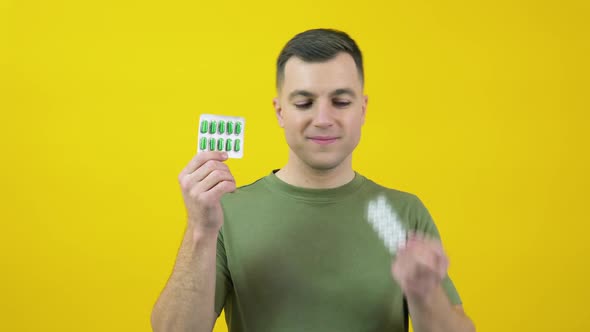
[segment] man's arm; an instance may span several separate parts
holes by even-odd
[[[408,306],[412,320],[413,327],[415,332],[433,332],[438,331],[443,332],[447,331],[475,332],[475,328],[471,320],[465,314],[461,305],[451,305],[443,288],[439,286],[433,293],[431,298],[425,302],[418,300],[414,300],[408,299]]]
[[[474,332],[475,328],[472,322],[464,313],[461,305],[453,306],[443,288],[442,283],[447,273],[448,265],[448,260],[439,241],[419,234],[412,234],[405,247],[399,249],[392,267],[392,275],[399,284],[406,297],[414,331],[419,332]]]
[[[187,226],[173,271],[165,287],[153,308],[151,319],[152,327],[155,332],[187,331],[198,332],[212,331],[217,316],[215,312],[216,268],[217,238],[223,222],[223,213],[220,201],[222,195],[235,190],[235,181],[227,165],[223,163],[227,158],[227,154],[213,151],[198,153],[179,175],[179,179],[188,216]]]
[[[152,327],[155,332],[166,331],[193,331],[197,332],[212,331],[217,315],[214,310],[216,269],[216,250],[217,234],[200,234],[187,227],[178,255],[174,269],[152,312],[151,319]]]

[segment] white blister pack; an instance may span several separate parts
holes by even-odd
[[[198,146],[198,151],[223,151],[227,152],[229,158],[243,158],[244,144],[245,120],[243,117],[216,115],[206,114],[201,114],[199,121]]]
[[[407,238],[407,231],[404,227],[402,222],[393,208],[388,202],[384,196],[380,196],[369,202],[367,209],[367,219],[384,244],[387,248],[391,255],[396,255],[398,248],[399,248],[405,245]]]

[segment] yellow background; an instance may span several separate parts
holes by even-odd
[[[195,153],[198,115],[202,112],[246,117],[245,159],[228,162],[239,185],[247,184],[286,163],[286,145],[273,115],[275,59],[284,43],[297,32],[313,27],[332,27],[348,31],[364,51],[369,102],[367,122],[354,161],[355,170],[385,185],[421,196],[437,222],[451,260],[451,274],[479,331],[588,331],[588,241],[589,133],[589,3],[585,1],[303,1],[250,3],[238,1],[0,1],[0,134],[1,154],[0,311],[2,331],[149,331],[149,313],[171,270],[186,221],[176,176]],[[225,331],[224,322],[219,320],[215,331]]]

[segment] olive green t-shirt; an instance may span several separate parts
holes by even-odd
[[[407,311],[400,288],[391,275],[392,256],[367,219],[367,205],[377,197],[385,197],[406,229],[426,233],[438,238],[438,232],[427,210],[418,198],[411,194],[383,187],[357,173],[352,181],[340,187],[331,189],[309,189],[292,186],[282,181],[273,173],[222,197],[224,224],[218,236],[215,310],[219,315],[224,308],[229,332],[268,332],[296,331],[317,332],[405,331],[407,327]],[[460,297],[448,276],[442,284],[452,304],[460,304]]]

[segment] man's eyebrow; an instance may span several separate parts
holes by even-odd
[[[309,97],[307,98],[312,98],[316,97],[316,95],[308,91],[304,90],[295,90],[289,94],[289,100],[290,100],[298,96]]]
[[[347,94],[354,98],[356,98],[356,94],[355,93],[352,89],[346,88],[341,88],[334,91],[329,95],[332,97],[338,96],[340,95]]]
[[[345,88],[339,88],[341,89],[337,89],[330,93],[330,97],[333,97],[342,95],[347,94],[353,97],[354,98],[356,98],[356,94],[353,89]],[[304,90],[295,90],[289,94],[289,100],[290,100],[298,96],[301,96],[309,98],[313,98],[317,97],[316,95],[308,91]]]

